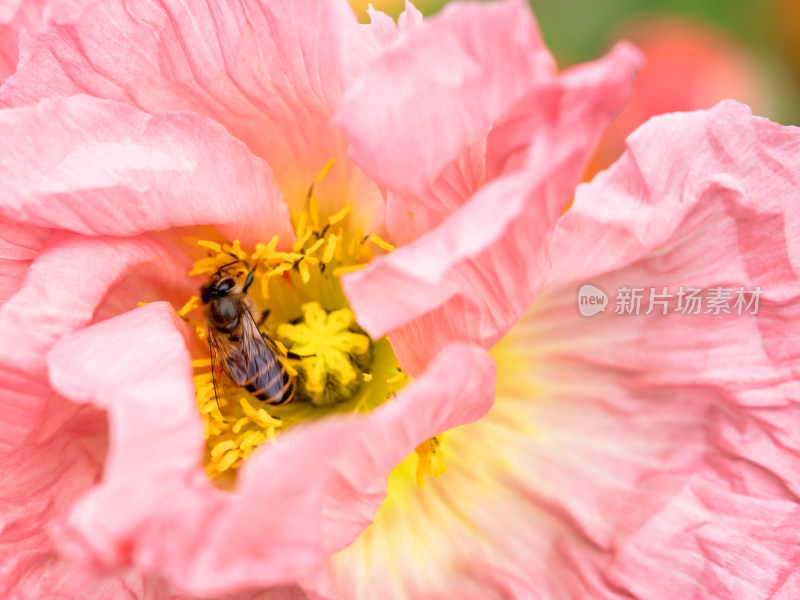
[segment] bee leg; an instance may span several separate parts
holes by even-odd
[[[317,354],[304,355],[300,355],[290,351],[287,351],[286,357],[295,360],[299,360],[304,358],[315,357],[316,355]]]
[[[268,318],[271,313],[271,309],[266,309],[262,314],[260,319],[258,323],[259,328],[265,324]]]

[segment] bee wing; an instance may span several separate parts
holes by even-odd
[[[209,328],[209,345],[211,350],[212,364],[212,380],[218,407],[221,407],[220,399],[227,405],[238,403],[239,392],[231,376],[229,364],[235,364],[235,347],[227,340],[215,334],[212,328]]]
[[[270,403],[277,405],[291,401],[293,393],[285,382],[285,371],[282,361],[283,355],[274,342],[259,329],[252,314],[247,310],[248,318],[243,318],[240,348],[249,367],[248,376],[255,379],[257,387],[270,396]]]

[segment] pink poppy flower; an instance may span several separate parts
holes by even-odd
[[[524,3],[455,6],[425,24],[410,4],[398,27],[377,11],[369,28],[358,25],[347,4],[335,2],[216,4],[200,7],[132,1],[121,3],[52,2],[45,31],[22,39],[19,70],[0,89],[2,138],[21,140],[3,156],[2,214],[7,224],[7,258],[24,266],[9,281],[0,321],[5,338],[20,342],[3,349],[3,563],[2,594],[21,597],[54,594],[161,596],[179,591],[203,595],[265,589],[294,595],[297,582],[312,591],[329,555],[349,545],[371,523],[386,494],[386,476],[409,454],[420,466],[403,483],[408,489],[443,471],[438,435],[483,416],[492,406],[495,365],[485,349],[511,326],[543,280],[546,240],[594,143],[627,94],[638,55],[622,45],[601,61],[558,74]],[[299,401],[285,408],[266,407],[251,397],[216,398],[202,327],[184,324],[163,299],[180,308],[203,281],[188,274],[212,275],[234,256],[256,269],[251,297],[272,311],[266,324],[281,343],[305,357],[295,363]],[[422,301],[445,313],[425,344],[371,342],[357,327],[337,280],[393,245],[424,252],[430,282],[446,272],[456,278],[403,304],[379,291],[364,291],[363,320],[375,319],[372,304],[385,306],[383,324],[425,316]],[[509,278],[508,306],[499,306],[492,286]],[[508,206],[486,224],[481,215],[501,198]],[[189,302],[178,312],[188,323],[200,318]],[[362,154],[381,129],[381,152]],[[453,319],[466,318],[469,326],[456,330]],[[334,410],[348,416],[315,420]],[[481,271],[490,279],[481,282],[468,274]]]
[[[587,597],[697,595],[705,588],[729,597],[792,596],[794,526],[792,418],[793,358],[785,337],[794,323],[792,180],[798,133],[751,117],[738,105],[657,120],[634,137],[627,158],[576,196],[575,208],[558,221],[592,146],[628,93],[637,54],[624,44],[599,61],[558,74],[523,3],[453,6],[424,24],[411,5],[397,27],[377,11],[370,26],[359,27],[346,5],[335,2],[211,4],[195,7],[131,0],[114,3],[53,2],[47,30],[22,40],[20,69],[0,90],[2,137],[20,143],[2,150],[0,189],[6,263],[19,264],[0,312],[3,382],[0,417],[0,593],[13,598],[53,596],[162,598],[236,593],[240,597]],[[199,316],[186,301],[203,280],[234,256],[257,268],[251,293],[275,336],[297,354],[299,401],[280,409],[246,398],[216,407],[205,345],[192,324]],[[767,290],[758,316],[730,318],[577,316],[574,283],[588,280],[605,289],[641,283],[651,285],[760,284]]]

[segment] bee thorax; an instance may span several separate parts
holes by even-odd
[[[229,326],[237,320],[242,311],[240,304],[235,298],[229,297],[213,300],[208,307],[208,315],[212,323],[216,326],[222,328]]]

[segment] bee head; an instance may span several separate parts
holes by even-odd
[[[207,304],[212,300],[222,298],[231,293],[237,282],[235,278],[230,276],[225,276],[221,277],[214,277],[200,287],[202,303]]]

